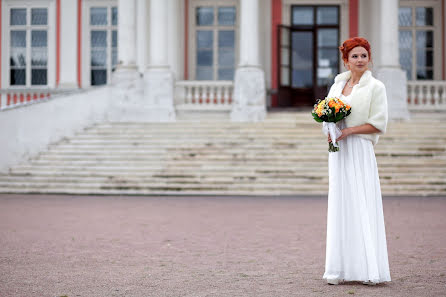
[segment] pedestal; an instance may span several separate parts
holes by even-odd
[[[174,82],[173,73],[168,69],[160,68],[162,69],[150,68],[146,70],[144,77],[144,96],[145,106],[148,111],[148,121],[153,122],[168,122],[175,121],[176,119],[174,107]]]
[[[235,74],[233,106],[230,116],[232,121],[239,122],[254,122],[263,121],[266,116],[266,96],[264,72],[259,68],[254,67],[250,68],[241,68],[237,69]]]
[[[406,120],[410,118],[410,114],[407,105],[407,79],[405,71],[398,68],[383,67],[376,71],[376,78],[383,82],[386,88],[389,120],[397,120],[399,119]]]
[[[112,87],[110,106],[110,111],[107,118],[111,121],[122,122],[127,122],[144,121],[145,117],[141,112],[141,105],[143,105],[143,90],[142,88],[143,84],[141,75],[136,71],[136,67],[128,67],[118,66],[118,69],[112,74],[112,82],[111,89]]]

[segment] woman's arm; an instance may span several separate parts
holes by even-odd
[[[362,125],[353,127],[345,128],[340,131],[342,132],[341,136],[336,140],[339,141],[350,135],[357,134],[370,134],[382,132],[380,130],[376,128],[372,125],[367,123]],[[329,135],[328,138],[328,142],[331,142],[331,139]]]

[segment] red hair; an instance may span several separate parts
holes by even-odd
[[[342,46],[339,47],[340,52],[341,50],[343,60],[346,62],[348,61],[348,55],[350,51],[354,48],[359,46],[364,48],[368,51],[369,59],[371,59],[371,48],[369,43],[365,38],[359,37],[354,37],[349,39],[348,39],[343,42]]]

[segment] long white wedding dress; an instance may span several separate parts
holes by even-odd
[[[338,142],[341,150],[334,153],[329,153],[329,187],[327,221],[326,256],[324,279],[335,279],[349,281],[368,281],[376,283],[390,281],[390,277],[381,192],[377,165],[372,142],[357,135],[351,135]],[[341,99],[349,103],[350,96],[341,95]],[[338,125],[340,129],[345,128],[342,120]]]

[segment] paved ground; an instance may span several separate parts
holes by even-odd
[[[283,197],[115,197],[0,195],[0,296],[257,296],[446,296],[446,198],[384,198],[384,206],[392,282],[370,287],[355,282],[331,287],[321,279],[324,269],[326,206],[326,198]]]

